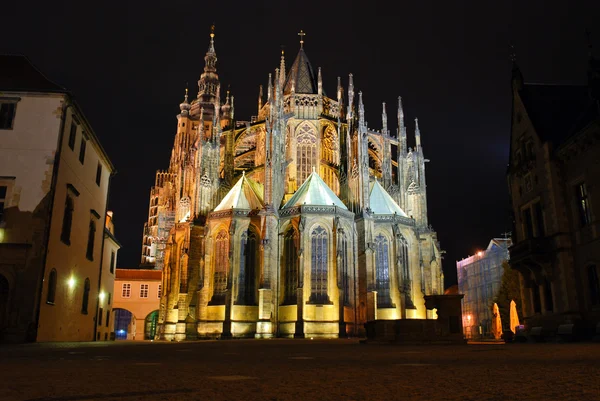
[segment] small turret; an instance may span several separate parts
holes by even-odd
[[[261,84],[259,87],[258,105],[258,113],[260,113],[260,111],[262,108],[263,88],[263,87]]]
[[[353,115],[354,97],[354,92],[353,77],[352,73],[349,74],[348,95],[348,104],[347,119],[349,120],[351,119]]]
[[[418,123],[418,118],[415,118],[415,136],[416,146],[416,150],[419,150],[421,146],[421,140],[420,131]]]
[[[362,97],[362,91],[359,91],[359,123],[360,125],[364,125],[365,124],[364,117],[365,112]]]
[[[186,117],[189,116],[189,111],[191,107],[191,106],[188,101],[188,89],[186,86],[184,100],[180,105],[180,107],[181,115]]]
[[[322,80],[321,67],[318,67],[318,95],[322,95]]]
[[[279,86],[284,89],[286,76],[285,70],[286,72],[285,63],[284,50],[282,49],[281,53],[281,57],[279,71]]]
[[[271,73],[269,73],[268,78],[267,97],[267,101],[270,105],[271,104],[272,96],[272,77]]]

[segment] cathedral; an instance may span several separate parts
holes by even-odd
[[[324,90],[321,69],[314,69],[305,52],[302,30],[299,50],[289,69],[282,51],[279,65],[269,77],[265,92],[260,85],[256,115],[246,121],[236,120],[233,95],[221,93],[213,28],[196,98],[190,101],[187,90],[180,111],[168,170],[158,171],[150,195],[148,220],[143,228],[142,265],[162,270],[162,288],[156,338],[170,340],[240,337],[261,338],[278,337],[334,338],[364,335],[366,321],[433,318],[434,311],[425,309],[424,295],[443,294],[442,256],[436,233],[428,223],[424,156],[417,119],[414,126],[414,148],[407,147],[407,127],[400,97],[397,106],[397,127],[391,128],[383,102],[381,130],[367,127],[362,92],[355,89],[351,73],[345,89],[338,76],[335,97],[329,97]]]

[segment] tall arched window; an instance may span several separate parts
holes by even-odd
[[[50,304],[54,304],[55,300],[56,291],[57,279],[57,273],[56,269],[52,269],[49,275],[48,282],[47,296],[47,300],[46,302]]]
[[[296,159],[297,167],[297,182],[298,186],[302,184],[311,173],[313,166],[317,167],[317,140],[314,127],[307,123],[300,126],[297,130],[297,155]]]
[[[82,301],[82,306],[81,313],[84,314],[88,314],[89,293],[90,291],[90,282],[89,278],[86,278],[84,285],[84,289]]]
[[[297,304],[298,275],[299,271],[298,266],[298,262],[297,235],[295,230],[291,229],[286,234],[284,238],[284,257],[285,261],[284,270],[284,296],[283,305]]]
[[[87,246],[86,257],[88,260],[93,261],[94,247],[96,228],[96,223],[92,220],[91,219],[89,227],[88,240]]]
[[[410,271],[409,266],[408,243],[404,236],[400,234],[398,240],[398,264],[399,262],[398,271],[398,282],[403,284],[403,291],[410,291],[411,283]]]
[[[67,195],[66,199],[64,212],[61,233],[61,241],[66,244],[70,244],[70,238],[72,222],[72,218],[74,209],[74,205],[73,198],[69,195]]]
[[[223,304],[225,301],[225,297],[227,286],[227,277],[229,265],[229,238],[226,231],[222,230],[217,235],[215,241],[215,262],[213,280],[213,297],[210,304]]]
[[[257,288],[256,284],[257,278],[256,276],[258,260],[258,237],[252,230],[242,233],[240,247],[240,268],[238,288],[237,304],[244,305],[256,305],[256,294]]]
[[[378,307],[387,307],[391,306],[390,289],[389,262],[389,242],[387,238],[381,234],[378,234],[375,239],[375,259],[376,279],[377,301]]]
[[[315,304],[330,304],[327,291],[328,281],[328,238],[327,231],[323,228],[319,226],[312,231],[311,238],[311,294],[309,302]]]
[[[343,292],[343,301],[344,305],[350,305],[350,294],[349,277],[348,248],[348,239],[346,233],[341,229],[338,235],[338,254],[340,255],[339,259],[340,266],[338,266],[338,280],[340,283],[340,288]]]

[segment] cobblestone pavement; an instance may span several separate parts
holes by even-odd
[[[154,342],[119,342],[0,345],[0,400],[52,401],[57,400],[267,400],[552,400],[600,400],[600,343],[544,344],[476,344],[457,346],[411,346],[359,344],[358,340],[274,340],[237,340],[172,343]]]

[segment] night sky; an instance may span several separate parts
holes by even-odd
[[[305,51],[314,68],[322,67],[324,91],[335,97],[337,75],[346,89],[350,72],[354,75],[355,89],[362,91],[369,128],[381,129],[381,102],[385,101],[392,131],[396,132],[396,98],[402,95],[411,146],[413,142],[414,117],[419,118],[427,172],[429,219],[447,253],[443,262],[447,286],[456,283],[455,262],[487,246],[490,239],[510,230],[509,205],[505,172],[508,160],[511,101],[509,43],[514,42],[519,65],[526,81],[565,84],[586,84],[587,59],[585,28],[591,29],[593,43],[600,48],[600,32],[592,21],[600,22],[600,1],[500,1],[493,7],[481,1],[345,2],[337,4],[299,0],[286,6],[275,2],[242,2],[242,9],[230,1],[173,1],[160,3],[125,1],[90,8],[86,2],[17,1],[4,3],[0,11],[0,52],[25,54],[47,77],[72,92],[118,171],[112,182],[109,207],[115,212],[116,235],[123,246],[119,253],[118,268],[139,266],[143,225],[147,218],[149,189],[153,185],[155,169],[167,169],[176,128],[176,119],[187,82],[194,98],[208,45],[210,24],[216,24],[217,67],[223,94],[228,85],[235,98],[236,119],[245,120],[256,114],[258,89],[279,64],[281,45],[285,46],[288,70],[299,49],[297,32],[305,30]]]

